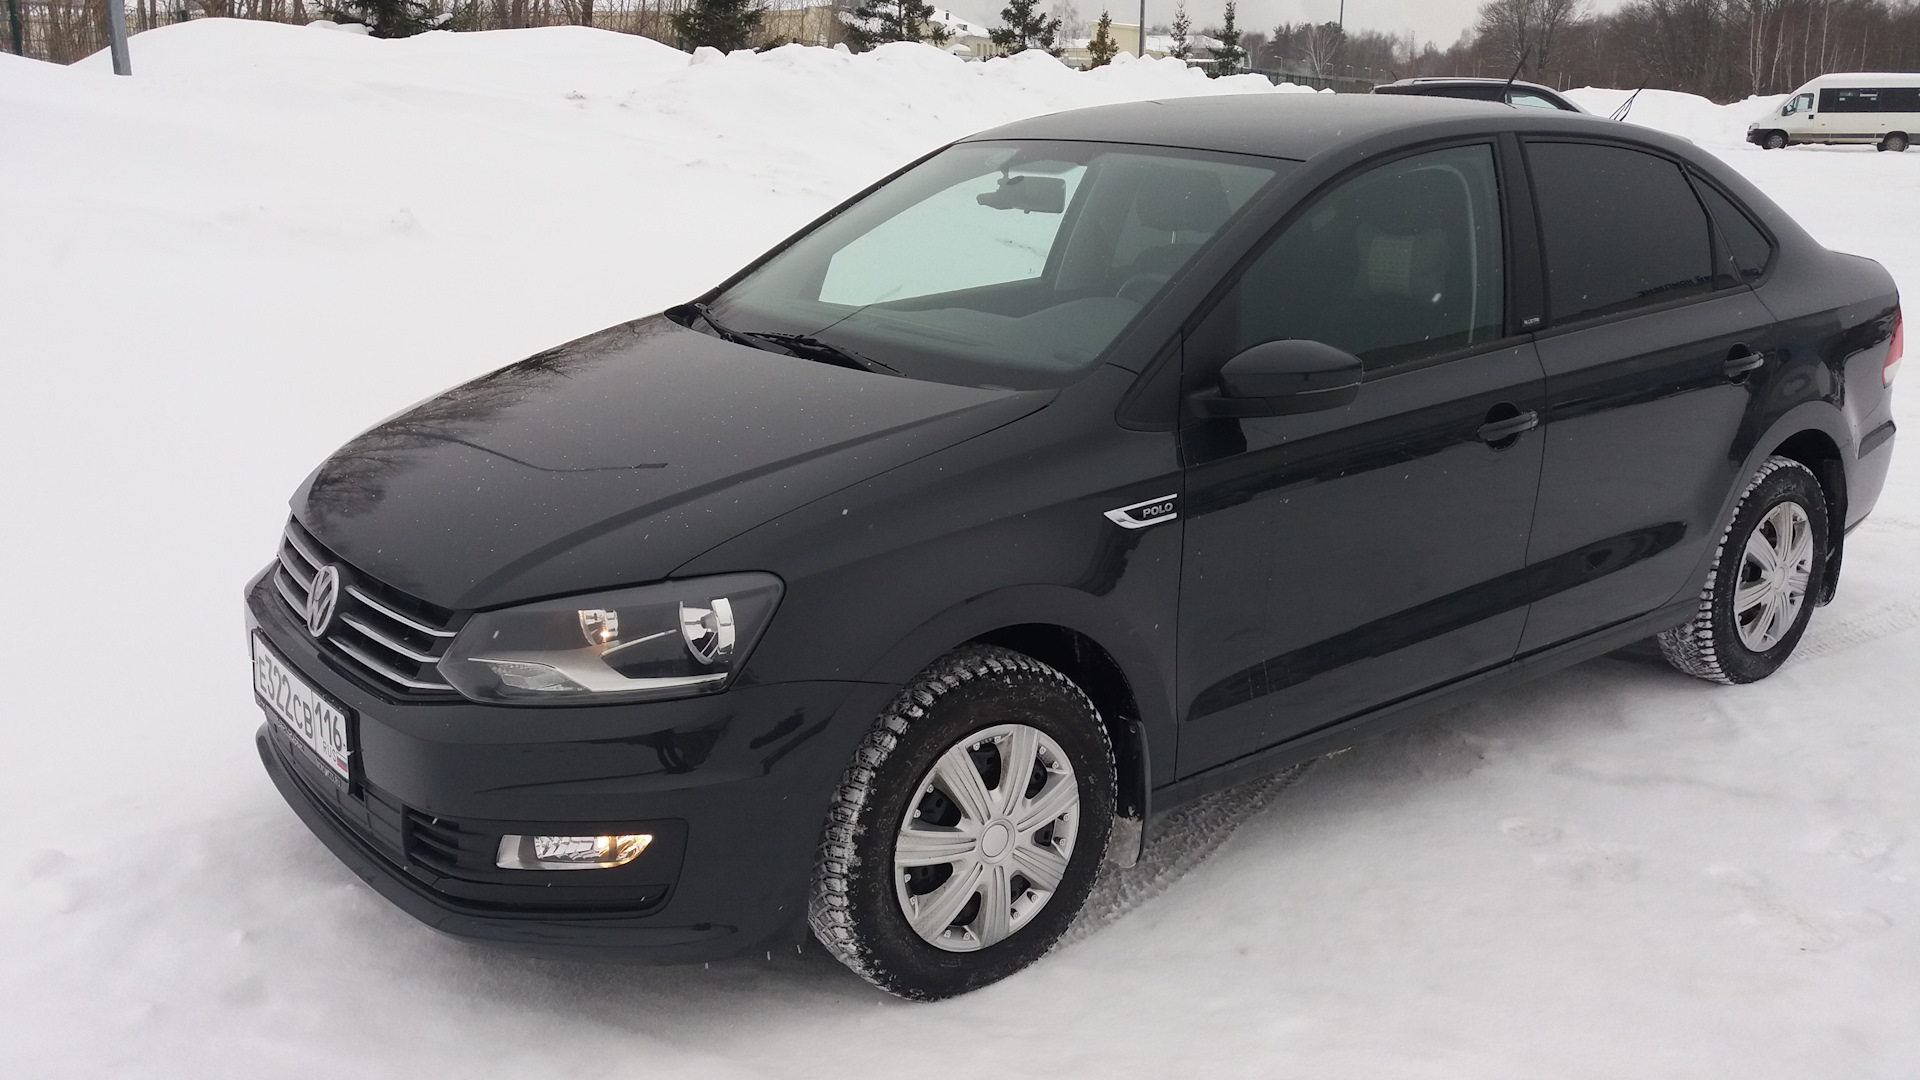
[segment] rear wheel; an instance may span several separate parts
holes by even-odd
[[[1824,495],[1814,474],[1798,461],[1778,456],[1767,459],[1748,486],[1724,535],[1694,619],[1658,636],[1663,654],[1678,671],[1722,683],[1748,683],[1767,677],[1786,660],[1802,636],[1813,609],[1813,584],[1822,580],[1827,552],[1828,525]]]
[[[1886,135],[1880,143],[1878,149],[1891,152],[1903,152],[1909,147],[1909,138],[1906,133],[1896,132]]]
[[[1008,977],[1043,956],[1066,930],[1090,891],[1111,827],[1116,784],[1112,751],[1099,715],[1083,692],[1064,674],[1026,655],[995,647],[972,647],[949,654],[921,673],[885,711],[858,750],[833,800],[816,868],[808,916],[816,937],[843,963],[882,989],[907,998],[935,1001]]]
[[[1785,132],[1779,131],[1772,131],[1766,137],[1762,145],[1764,149],[1772,150],[1785,148],[1788,144],[1788,138]]]

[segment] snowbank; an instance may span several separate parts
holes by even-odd
[[[1785,99],[1785,95],[1754,97],[1729,105],[1719,105],[1704,97],[1674,91],[1642,89],[1635,98],[1633,91],[1584,87],[1566,92],[1568,97],[1587,111],[1608,117],[1631,96],[1635,99],[1626,121],[1654,128],[1685,137],[1705,147],[1737,146],[1744,143],[1747,126],[1777,108]]]
[[[0,650],[12,679],[0,716],[8,773],[0,801],[12,848],[0,865],[0,1055],[10,1075],[100,1077],[1031,1075],[1170,1076],[1899,1076],[1920,1058],[1920,861],[1920,730],[1911,721],[1920,686],[1920,488],[1900,464],[1877,516],[1849,539],[1847,582],[1782,675],[1753,688],[1709,688],[1632,657],[1589,664],[1319,765],[1268,807],[1246,790],[1170,834],[1155,876],[1103,892],[1120,908],[1166,891],[1016,980],[938,1008],[888,1002],[817,954],[649,972],[528,961],[438,938],[372,895],[307,835],[260,774],[238,589],[271,555],[289,491],[350,433],[441,387],[573,336],[689,297],[847,194],[944,140],[1022,116],[1122,99],[1271,89],[1255,77],[1211,82],[1176,63],[1125,63],[1084,75],[1034,56],[972,65],[911,45],[856,57],[816,48],[691,58],[642,39],[567,28],[380,41],[324,29],[207,20],[136,36],[133,79],[113,79],[100,58],[66,69],[0,56],[0,360],[9,408],[0,430]],[[1880,258],[1920,288],[1920,154],[1726,149],[1734,113],[1671,95],[1644,95],[1633,116],[1715,146],[1834,245]],[[1210,844],[1251,814],[1218,856],[1175,881]],[[1575,92],[1600,112],[1617,91]]]

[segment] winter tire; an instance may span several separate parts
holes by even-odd
[[[1788,144],[1788,137],[1783,131],[1773,131],[1767,135],[1762,145],[1763,149],[1774,150],[1785,148]]]
[[[1886,135],[1879,145],[1878,149],[1890,152],[1903,152],[1909,147],[1909,137],[1904,133],[1897,132]]]
[[[1662,652],[1675,669],[1697,677],[1729,684],[1754,682],[1773,673],[1795,649],[1815,606],[1815,584],[1823,579],[1827,552],[1828,524],[1824,494],[1814,474],[1797,460],[1770,456],[1748,485],[1722,538],[1694,619],[1658,636]]]
[[[901,997],[929,1001],[957,995],[1012,975],[1043,956],[1066,930],[1090,891],[1111,829],[1116,784],[1112,750],[1098,712],[1080,688],[1059,671],[1024,654],[997,647],[968,647],[941,658],[915,678],[885,710],[858,749],[833,799],[818,856],[808,917],[816,937],[843,963],[875,985]]]

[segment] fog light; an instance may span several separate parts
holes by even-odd
[[[499,868],[529,870],[561,870],[611,868],[630,863],[644,851],[653,838],[651,834],[635,834],[584,836],[540,836],[504,835],[498,849],[496,864]]]

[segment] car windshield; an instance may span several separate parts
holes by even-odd
[[[812,358],[886,369],[932,381],[1026,389],[1064,385],[1095,365],[1125,328],[1256,193],[1296,163],[1253,157],[1098,142],[967,142],[947,149],[901,175],[804,236],[715,298],[707,310],[724,332],[754,344],[768,343]]]

